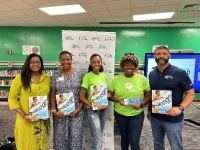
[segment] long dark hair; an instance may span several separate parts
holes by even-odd
[[[90,58],[90,63],[91,63],[92,58],[98,56],[101,60],[102,62],[102,59],[100,55],[98,54],[93,54]],[[88,72],[93,71],[93,69],[91,65],[92,64],[90,64],[88,69]],[[104,70],[103,65],[103,61],[100,69],[99,72],[103,72]]]
[[[30,89],[31,92],[30,82],[31,80],[31,72],[30,65],[30,61],[32,57],[37,57],[39,58],[41,63],[41,67],[39,71],[40,74],[43,72],[44,68],[42,57],[40,55],[33,53],[31,54],[27,57],[25,62],[23,66],[22,65],[21,76],[22,86],[23,86],[25,90],[26,90]]]

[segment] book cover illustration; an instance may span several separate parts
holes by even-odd
[[[48,103],[47,96],[31,96],[33,97],[29,97],[29,116],[34,118],[37,119],[47,119],[49,117],[48,110]]]
[[[142,98],[126,98],[128,99],[124,99],[124,105],[128,105],[137,104],[141,104],[142,102]]]
[[[64,115],[68,115],[75,110],[75,104],[74,99],[73,92],[68,92],[70,93],[65,93],[56,95],[56,99],[58,111],[62,112]]]
[[[166,110],[170,108],[172,108],[172,91],[164,90],[152,90],[152,113],[166,114]]]
[[[98,86],[90,86],[91,93],[92,107],[93,110],[99,110],[97,109],[101,106],[108,106],[107,90],[107,86],[105,85],[102,85]]]

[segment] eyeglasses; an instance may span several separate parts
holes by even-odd
[[[39,61],[31,61],[30,64],[34,65],[38,64],[36,65],[41,65],[41,62]]]

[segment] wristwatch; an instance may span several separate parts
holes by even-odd
[[[182,113],[184,111],[184,107],[181,105],[179,105],[178,107],[181,111],[182,109]]]

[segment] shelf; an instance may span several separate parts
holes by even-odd
[[[10,67],[8,68],[16,67],[20,67],[21,68],[24,64],[24,62],[8,62],[0,61],[0,68]],[[60,64],[59,62],[43,62],[44,66],[53,66],[57,68],[61,65]]]
[[[0,74],[0,79],[1,77],[6,78],[14,78],[16,76],[1,76]]]
[[[21,69],[24,64],[24,62],[10,62],[0,61],[0,101],[7,101],[8,99],[8,97],[9,89],[13,80],[17,75],[21,73]],[[55,71],[56,70],[60,67],[60,63],[58,62],[44,62],[44,72],[48,74],[49,76],[53,76],[52,75]]]

